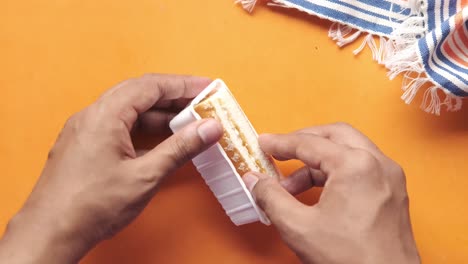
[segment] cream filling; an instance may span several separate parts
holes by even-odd
[[[237,163],[241,158],[246,162],[241,163],[237,169],[244,171],[265,171],[268,175],[279,178],[279,173],[272,161],[260,148],[258,142],[257,135],[251,126],[247,118],[236,101],[226,89],[219,89],[218,91],[211,95],[207,99],[210,103],[211,107],[213,107],[218,118],[225,130],[225,133],[229,136],[224,138],[228,144],[226,148],[227,151],[233,151],[236,147],[238,154],[236,153],[232,156],[228,158]]]
[[[255,161],[257,159],[250,154],[245,142],[242,138],[240,132],[234,123],[235,117],[230,116],[225,105],[221,101],[221,99],[217,99],[212,102],[219,120],[224,128],[226,133],[229,136],[225,139],[227,143],[226,149],[230,151],[234,150],[236,148],[241,157],[239,157],[237,153],[230,157],[233,161],[237,161],[241,158],[245,161],[240,164],[238,169],[242,171],[260,171],[260,169],[257,165]]]

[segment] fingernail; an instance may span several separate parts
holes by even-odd
[[[271,137],[273,134],[268,133],[264,133],[264,134],[259,135],[259,141],[262,141],[269,138],[267,137]]]
[[[249,173],[244,176],[243,175],[243,180],[250,192],[252,192],[253,189],[257,183],[259,179],[258,177],[251,173]]]
[[[222,133],[222,129],[219,123],[213,119],[208,119],[200,125],[197,129],[197,131],[200,137],[205,144],[210,144],[214,143],[218,141]]]

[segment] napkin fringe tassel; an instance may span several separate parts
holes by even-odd
[[[236,0],[235,3],[237,4],[241,4],[244,9],[250,13],[252,12],[256,4],[257,0]]]
[[[335,41],[340,48],[356,41],[361,35],[366,34],[360,46],[353,51],[353,55],[357,55],[367,47],[371,50],[373,59],[378,63],[385,66],[388,70],[388,77],[392,80],[402,73],[403,75],[402,91],[404,91],[401,97],[406,104],[410,104],[420,90],[425,90],[423,96],[421,107],[424,111],[437,115],[440,115],[442,105],[446,107],[448,111],[457,111],[461,109],[462,105],[462,98],[454,95],[435,82],[425,74],[424,66],[418,53],[417,44],[418,40],[426,35],[427,31],[423,8],[420,0],[408,0],[408,6],[411,10],[410,14],[400,26],[394,30],[389,37],[379,36],[359,30],[354,29],[353,27],[335,22],[329,28],[328,36]],[[252,12],[257,0],[236,0],[236,3],[240,3],[247,11]],[[273,6],[278,6],[286,8],[295,8],[281,0],[272,0],[268,5]],[[442,102],[440,95],[445,93],[445,98]],[[379,44],[374,40],[379,37]]]

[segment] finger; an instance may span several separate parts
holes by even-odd
[[[154,77],[171,78],[189,77],[193,77],[189,75],[165,74],[151,73],[150,73],[138,78],[132,78],[122,81],[118,83],[114,86],[103,93],[100,97],[101,98],[107,97],[112,94],[116,91],[120,89],[121,87],[126,86],[138,80],[139,79],[147,76],[150,75]],[[208,84],[212,80],[206,77],[195,77],[198,78],[203,78],[208,80]]]
[[[269,176],[259,173],[251,172],[244,175],[243,180],[247,187],[255,198],[257,204],[265,213],[274,225],[281,229],[284,229],[293,224],[295,220],[302,218],[300,216],[304,214],[308,207],[297,200],[280,185],[278,181]]]
[[[182,98],[174,101],[173,105],[173,109],[180,110],[184,109],[190,102],[193,98]]]
[[[186,107],[190,102],[193,98],[178,98],[180,99],[170,100],[161,100],[156,103],[152,108],[153,109],[164,109],[170,111],[178,112]]]
[[[122,85],[112,93],[102,98],[100,102],[104,105],[103,109],[109,114],[122,120],[130,130],[137,118],[138,114],[145,112],[160,100],[169,100],[181,98],[193,98],[205,88],[210,82],[209,78],[199,77],[183,76],[161,75],[155,75],[149,74],[137,79],[130,80]]]
[[[278,160],[279,161],[286,161],[291,159],[289,158],[283,157],[279,155],[272,155],[274,159]]]
[[[308,190],[313,187],[323,187],[326,181],[326,175],[322,171],[313,169],[307,166],[304,166],[294,172],[289,176],[280,182],[280,183],[287,191],[293,195],[296,195]]]
[[[136,152],[136,156],[139,157],[144,155],[150,151],[151,150],[145,149],[139,149],[135,150]]]
[[[338,144],[348,145],[353,148],[358,148],[366,150],[373,152],[380,151],[376,145],[367,137],[362,133],[350,125],[346,123],[335,123],[333,124],[317,126],[306,128],[296,131],[296,133],[311,133],[323,137],[327,138]]]
[[[174,100],[160,100],[151,108],[157,109],[161,109],[168,108],[172,107]]]
[[[208,119],[195,122],[189,125],[180,131],[176,133],[158,145],[143,156],[136,159],[137,166],[145,175],[150,181],[158,181],[165,176],[169,174],[182,165],[215,143],[221,138],[223,131],[221,124],[217,121],[213,119]]]
[[[107,90],[101,95],[99,99],[105,98],[106,97],[112,94],[117,90],[121,88],[122,86],[126,85],[130,82],[134,80],[135,79],[129,79],[122,81],[118,83],[114,86],[111,88]]]
[[[335,167],[341,163],[347,153],[348,148],[342,145],[337,144],[325,138],[311,134],[291,133],[293,134],[268,134],[260,135],[259,142],[262,150],[274,156],[278,156],[284,159],[298,159],[300,160],[310,167],[328,173]]]
[[[142,114],[138,117],[137,126],[134,128],[139,132],[147,134],[160,134],[163,132],[170,131],[169,122],[178,114],[173,112],[161,111],[149,111]]]

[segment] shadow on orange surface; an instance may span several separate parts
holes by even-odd
[[[274,259],[274,263],[294,263],[296,257],[284,245],[275,229],[259,223],[250,224],[238,227],[234,226],[224,212],[192,164],[188,164],[166,179],[160,190],[141,215],[127,228],[111,240],[102,243],[86,257],[84,263],[134,263],[130,256],[138,256],[138,263],[153,263],[157,261],[163,263],[174,263],[172,258],[165,259],[165,256],[181,255],[181,263],[198,263],[204,259],[206,263],[214,263],[227,256],[236,252],[269,259]],[[314,190],[303,193],[298,198],[306,204],[314,204],[318,201],[319,191]],[[299,162],[290,161],[279,164],[284,174],[287,175],[299,167]],[[193,252],[198,250],[198,260],[184,260],[185,252],[191,252],[193,258]],[[144,142],[143,138],[138,138],[139,144],[145,148],[153,146],[158,140]],[[223,234],[224,243],[229,242],[225,249],[217,243],[219,234]],[[233,259],[223,263],[236,263],[238,260]]]
[[[462,109],[456,112],[452,113],[442,113],[442,115],[438,117],[430,116],[433,122],[428,122],[430,128],[442,132],[460,132],[462,131],[468,133],[468,108],[466,105],[468,102],[467,100],[463,100],[465,101],[465,105]]]
[[[446,111],[446,107],[442,104],[441,109],[441,115],[437,116],[433,114],[424,114],[420,108],[415,110],[414,114],[418,115],[418,118],[412,118],[412,120],[416,120],[423,129],[428,129],[431,133],[439,135],[452,132],[468,131],[468,107],[466,107],[468,101],[464,100],[465,107],[456,112],[450,112]],[[311,26],[320,28],[323,31],[327,31],[332,23],[328,20],[319,18],[319,17],[311,15],[293,8],[285,8],[277,6],[267,6],[268,1],[264,0],[259,2],[272,11],[285,16],[291,20],[299,20],[311,24]],[[424,94],[425,87],[421,88],[412,104],[419,105],[421,104]],[[361,36],[351,45],[360,44],[362,36]],[[445,98],[444,93],[439,93],[439,97],[442,102]],[[402,82],[402,77],[400,76],[393,82]],[[353,48],[343,47],[351,53]],[[402,94],[404,91],[397,91]],[[364,54],[364,56],[369,56],[369,54]],[[334,41],[330,39],[330,43]],[[363,63],[361,60],[359,63]]]

